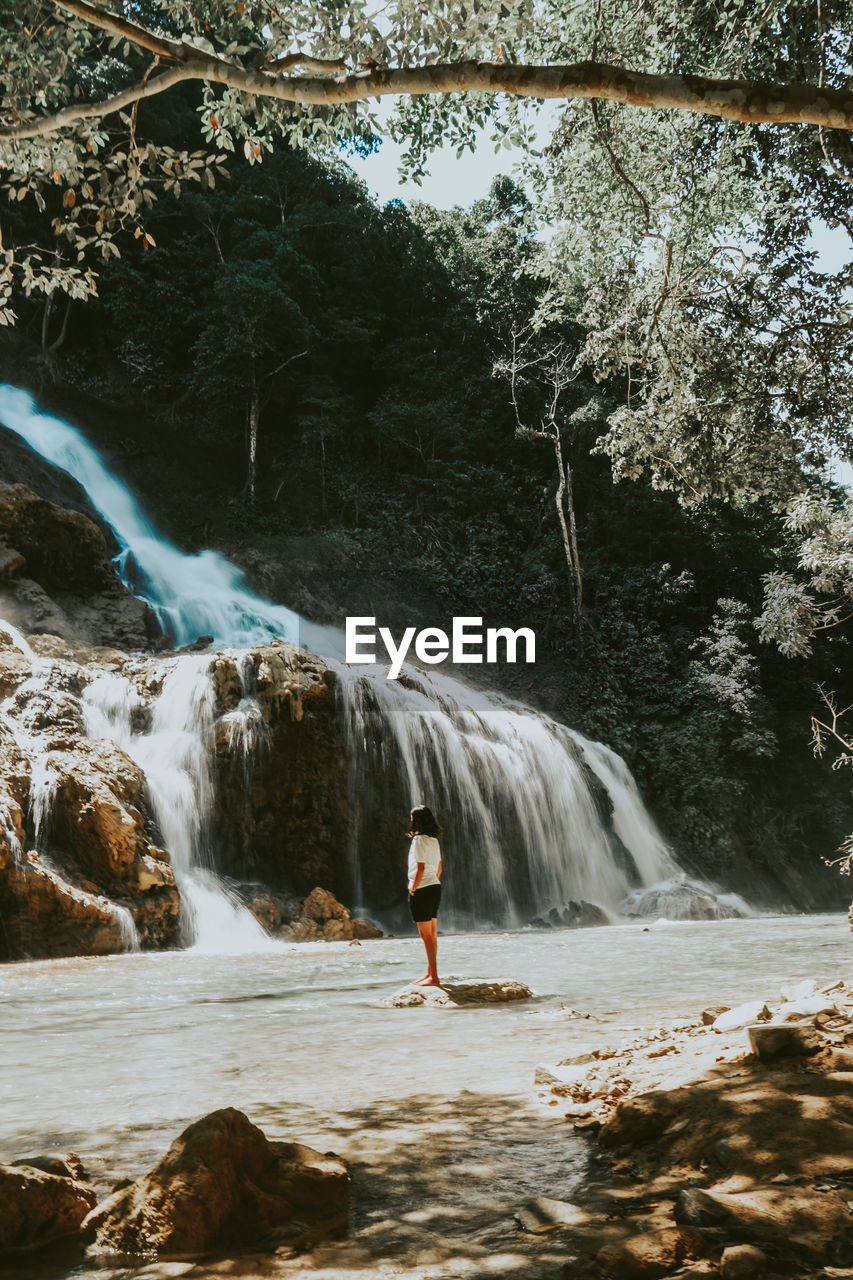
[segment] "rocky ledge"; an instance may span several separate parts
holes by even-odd
[[[584,1132],[598,1135],[600,1175],[586,1185],[581,1203],[532,1201],[518,1212],[522,1231],[555,1231],[578,1260],[578,1273],[615,1280],[656,1280],[660,1278],[746,1280],[761,1276],[853,1276],[851,1209],[853,1130],[853,989],[840,982],[818,991],[811,982],[784,991],[785,998],[760,999],[732,1009],[714,1008],[692,1022],[676,1024],[651,1035],[621,1045],[604,1045],[536,1071],[540,1097]]]
[[[239,1110],[227,1108],[211,1113],[189,1126],[173,1143],[166,1155],[143,1177],[120,1186],[100,1204],[76,1157],[0,1167],[0,1251],[4,1258],[31,1252],[62,1240],[81,1248],[88,1243],[97,1254],[192,1256],[252,1244],[256,1246],[284,1241],[296,1246],[345,1232],[349,1214],[350,1178],[346,1163],[331,1153],[323,1154],[298,1143],[272,1142]]]

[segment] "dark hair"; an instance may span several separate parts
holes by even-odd
[[[418,806],[412,809],[408,834],[412,836],[419,834],[436,837],[440,834],[442,829],[439,825],[431,810],[425,806]]]

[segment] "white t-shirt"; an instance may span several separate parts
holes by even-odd
[[[416,834],[413,838],[411,843],[408,860],[408,886],[410,894],[417,871],[418,863],[424,863],[424,872],[417,888],[440,884],[437,873],[441,858],[439,843],[435,837],[420,834]]]

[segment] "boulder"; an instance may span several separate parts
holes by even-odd
[[[768,1062],[789,1057],[806,1056],[817,1052],[822,1043],[821,1036],[811,1024],[800,1022],[786,1023],[766,1023],[748,1027],[748,1034],[751,1048],[763,1062]]]
[[[96,1197],[93,1189],[74,1179],[30,1166],[0,1165],[0,1257],[36,1250],[61,1239],[78,1235],[84,1220],[95,1205]]]
[[[350,914],[347,908],[335,898],[332,893],[320,887],[316,887],[305,900],[302,907],[301,916],[323,926],[331,920],[344,921],[349,921]]]
[[[39,1155],[27,1158],[22,1158],[12,1162],[12,1167],[21,1167],[37,1169],[50,1174],[80,1182],[88,1181],[82,1162],[74,1152],[63,1155]]]
[[[465,1005],[510,1002],[532,998],[533,993],[525,984],[511,980],[488,981],[484,980],[470,980],[459,983],[444,983],[441,987],[412,985],[396,993],[383,1003],[395,1008],[429,1007],[455,1008]]]
[[[111,534],[83,513],[42,499],[25,485],[0,483],[0,615],[26,633],[54,633],[70,644],[111,644],[136,649],[148,647],[161,632],[152,611],[121,584],[111,563],[116,550]]]
[[[767,1255],[755,1245],[745,1244],[727,1246],[723,1251],[720,1262],[720,1270],[723,1280],[754,1280],[764,1274],[767,1267]]]
[[[352,936],[354,941],[377,939],[383,937],[383,931],[365,919],[357,918],[352,921],[352,927],[353,931]]]
[[[272,1142],[241,1112],[229,1107],[209,1114],[188,1127],[172,1144],[164,1158],[145,1176],[116,1192],[89,1214],[84,1226],[94,1234],[97,1249],[122,1253],[193,1255],[243,1244],[302,1238],[318,1239],[344,1231],[348,1219],[350,1179],[346,1164],[333,1154],[323,1155],[300,1144]]]
[[[695,1259],[704,1252],[704,1244],[699,1232],[686,1228],[667,1228],[638,1234],[621,1243],[606,1246],[599,1251],[595,1260],[602,1275],[618,1280],[655,1280],[674,1270],[688,1260]]]

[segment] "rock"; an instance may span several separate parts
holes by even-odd
[[[559,1227],[583,1226],[595,1219],[592,1214],[573,1204],[543,1196],[539,1196],[526,1202],[516,1213],[516,1218],[524,1231],[537,1234],[544,1233]]]
[[[36,1250],[57,1240],[78,1235],[84,1220],[96,1203],[95,1190],[78,1181],[33,1167],[0,1165],[0,1256]]]
[[[323,927],[323,936],[326,941],[348,941],[352,939],[353,935],[353,926],[351,920],[347,919],[328,919]]]
[[[755,1246],[748,1244],[727,1246],[723,1251],[720,1264],[720,1270],[723,1280],[751,1280],[764,1274],[767,1266],[767,1256],[762,1250]]]
[[[346,907],[337,900],[331,892],[317,886],[308,896],[303,904],[301,913],[302,917],[322,925],[331,920],[349,921],[350,914]]]
[[[357,918],[352,921],[354,941],[375,939],[383,937],[383,931],[365,919]]]
[[[445,983],[440,987],[425,987],[412,985],[398,992],[383,1003],[395,1008],[428,1007],[456,1008],[462,1005],[508,1002],[532,998],[532,992],[525,984],[510,980],[496,981],[470,980],[453,984]]]
[[[713,1030],[720,1033],[738,1029],[759,1021],[769,1020],[771,1016],[770,1010],[764,1002],[759,1000],[741,1004],[719,1015],[714,1021],[712,1025]]]
[[[546,917],[538,916],[530,922],[532,927],[545,928],[580,928],[607,925],[611,922],[606,913],[598,905],[582,900],[571,900],[563,906],[551,908]]]
[[[619,1244],[607,1245],[597,1253],[596,1262],[602,1274],[617,1280],[657,1280],[689,1259],[694,1259],[704,1252],[704,1242],[698,1232],[689,1229],[668,1228],[638,1234]]]
[[[350,1180],[346,1164],[333,1154],[324,1155],[298,1144],[272,1142],[241,1112],[228,1107],[209,1114],[188,1127],[172,1145],[164,1158],[145,1176],[110,1196],[87,1217],[84,1228],[94,1233],[97,1249],[119,1252],[193,1255],[236,1245],[309,1236],[312,1240],[341,1232],[348,1218]]]
[[[661,1138],[668,1127],[684,1109],[689,1100],[689,1092],[686,1088],[668,1091],[653,1091],[623,1100],[603,1124],[599,1139],[603,1146],[613,1148],[636,1145],[642,1146]]]
[[[57,1155],[46,1155],[16,1160],[12,1162],[12,1167],[21,1167],[32,1168],[61,1177],[84,1183],[87,1178],[82,1162],[76,1154],[69,1153],[63,1156]]]
[[[814,1053],[821,1047],[822,1041],[820,1034],[809,1023],[766,1023],[759,1025],[751,1026],[747,1029],[751,1048],[763,1062],[769,1062],[786,1057],[803,1056]]]
[[[0,572],[0,615],[26,633],[51,633],[74,645],[107,643],[134,649],[145,649],[161,634],[154,613],[120,583],[111,561],[117,549],[110,534],[83,513],[42,499],[25,485],[0,483],[0,541],[6,553],[0,553],[6,572]]]
[[[836,1002],[829,996],[824,993],[787,1001],[781,1007],[778,1015],[782,1020],[791,1021],[826,1014],[833,1014],[837,1012]]]
[[[713,1025],[720,1016],[730,1011],[730,1006],[724,1005],[720,1005],[704,1009],[701,1015],[701,1021],[704,1026]]]

